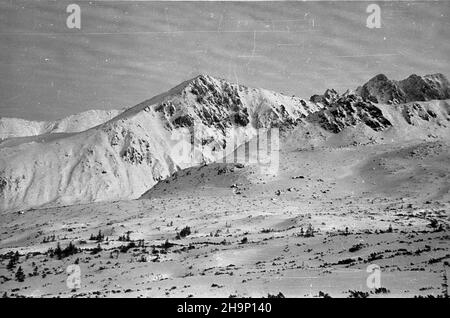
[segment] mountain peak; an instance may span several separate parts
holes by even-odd
[[[218,82],[229,82],[226,80],[221,78],[215,77],[205,73],[202,73],[187,81],[188,84],[209,83]]]

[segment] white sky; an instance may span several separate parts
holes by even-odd
[[[180,3],[109,1],[0,1],[0,116],[42,120],[55,119],[85,110],[130,107],[201,73],[207,74],[254,87],[261,87],[306,98],[331,87],[341,91],[355,87],[381,72],[394,79],[404,78],[413,73],[421,75],[440,72],[450,77],[449,57],[450,53],[450,2],[380,2],[382,29],[368,29],[366,25],[368,2],[188,2]],[[81,30],[66,29],[66,5],[77,2],[81,8]]]

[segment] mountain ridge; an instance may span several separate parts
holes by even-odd
[[[0,140],[9,138],[35,136],[51,133],[63,133],[80,132],[103,123],[106,121],[115,117],[123,110],[99,110],[94,109],[75,114],[53,121],[36,121],[10,117],[0,117]]]
[[[333,90],[327,90],[323,96],[317,95],[308,100],[263,89],[246,87],[207,75],[199,75],[120,113],[104,122],[80,132],[64,134],[50,134],[0,143],[0,209],[4,211],[14,211],[45,206],[66,205],[137,198],[158,182],[168,177],[178,170],[219,160],[255,137],[259,128],[279,128],[281,133],[300,127],[327,137],[361,125],[375,133],[387,133],[393,129],[399,132],[398,138],[407,138],[410,131],[419,132],[425,139],[431,132],[437,136],[445,136],[448,132],[450,108],[447,102],[420,102],[413,106],[392,105],[388,107],[376,104],[351,91],[340,94]]]
[[[341,95],[333,89],[327,89],[323,95],[312,95],[308,100],[315,104],[321,104],[325,107],[329,106],[344,96],[353,95],[361,96],[364,102],[399,104],[417,101],[426,101],[434,99],[450,99],[450,84],[446,77],[440,73],[421,76],[413,74],[402,80],[389,80],[385,74],[378,74],[355,90],[348,90]],[[118,110],[90,110],[72,115],[53,121],[31,121],[19,118],[0,117],[0,139],[40,135],[49,133],[78,132],[91,128],[116,118],[120,114],[128,115],[132,112],[141,111],[136,106],[155,103],[159,99],[163,99],[168,96],[181,92],[189,88],[197,89],[202,86],[198,83],[215,81],[225,83],[231,83],[224,79],[204,74],[200,74],[179,84],[168,91],[150,98],[135,106]],[[237,120],[243,119],[245,122],[244,114],[237,114]],[[245,89],[255,89],[242,85],[236,85]],[[307,101],[300,97],[299,100]],[[270,92],[270,90],[258,89]],[[419,89],[419,93],[414,91]],[[86,119],[91,122],[86,123]]]

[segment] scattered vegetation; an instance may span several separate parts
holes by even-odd
[[[56,240],[55,235],[50,236],[44,237],[43,241],[41,242],[43,243],[54,242]]]
[[[174,244],[170,243],[168,239],[167,239],[163,245],[162,244],[162,248],[164,248],[166,250],[174,246]]]
[[[361,291],[353,290],[349,290],[348,292],[350,293],[349,298],[368,298],[370,293]]]
[[[300,229],[300,231],[297,235],[297,236],[304,237],[314,237],[314,229],[312,225],[310,223],[305,231],[302,226]]]
[[[390,293],[390,290],[387,289],[383,287],[379,287],[381,288],[377,288],[374,290],[374,294],[385,294]]]
[[[50,257],[52,257],[56,256],[58,260],[60,260],[64,258],[75,254],[81,251],[71,242],[69,244],[66,248],[62,249],[59,242],[58,241],[57,246],[53,251],[53,249],[49,249],[47,253],[48,253]]]
[[[129,242],[128,244],[123,246],[119,247],[119,251],[122,253],[127,253],[129,249],[135,248],[136,246],[137,245],[133,242]]]
[[[96,247],[91,250],[91,255],[95,255],[102,251],[102,248],[99,242]]]
[[[392,233],[393,231],[392,225],[390,224],[386,232],[387,233]]]
[[[90,234],[92,235],[90,236],[89,240],[93,241],[102,242],[104,240],[104,236],[101,231],[100,229],[97,235]]]
[[[353,264],[351,263],[355,262],[355,260],[350,258],[345,259],[341,260],[340,259],[337,263],[338,265],[342,265]]]
[[[120,235],[118,239],[119,241],[123,241],[130,242],[131,240],[130,236],[131,232],[129,230],[127,233],[121,236]]]
[[[14,269],[16,265],[19,260],[20,256],[17,250],[15,253],[11,253],[11,256],[9,261],[7,265],[7,269],[10,270]]]
[[[441,223],[436,219],[431,219],[430,222],[429,227],[430,227],[437,232],[443,231],[445,230],[443,224]]]
[[[437,298],[447,298],[442,295],[436,295],[438,296],[432,295],[428,295],[424,296],[420,295],[417,296],[417,295],[413,297],[415,298],[430,298],[428,299]]]
[[[443,276],[443,281],[441,285],[442,287],[442,296],[445,298],[449,298],[448,287],[448,280],[446,271],[444,269]]]
[[[430,227],[433,228],[437,228],[439,224],[438,220],[436,219],[431,219],[430,222]]]
[[[329,294],[321,291],[319,291],[318,296],[318,297],[323,298],[332,298]]]
[[[359,243],[357,244],[356,244],[349,248],[349,252],[355,252],[363,248],[364,246],[363,244]]]
[[[383,257],[383,255],[382,254],[378,254],[374,252],[372,253],[368,256],[368,261],[371,262],[375,260],[382,259]]]

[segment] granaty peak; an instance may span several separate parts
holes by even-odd
[[[435,74],[422,76],[415,74],[413,74],[402,80],[389,80],[384,74],[380,74],[374,77],[362,86],[357,88],[357,93],[365,99],[376,103],[399,104],[414,101],[426,101],[436,99],[445,99],[450,98],[450,85],[444,74]]]
[[[201,104],[207,103],[216,105],[225,104],[235,104],[240,105],[239,97],[239,92],[243,86],[239,85],[220,78],[215,77],[205,74],[201,74],[191,80],[185,88],[185,91],[195,95],[198,103]]]

